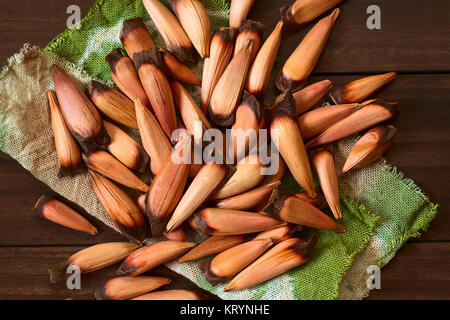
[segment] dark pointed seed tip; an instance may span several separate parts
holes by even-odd
[[[108,64],[109,65],[111,70],[115,73],[116,69],[116,66],[119,60],[125,57],[122,53],[119,48],[115,48],[107,55],[106,55],[105,59]]]
[[[304,86],[305,80],[294,80],[290,79],[283,73],[283,69],[281,69],[275,79],[275,85],[281,92],[292,91],[290,92],[295,92],[299,90]]]
[[[137,70],[139,70],[142,65],[145,64],[151,64],[157,66],[160,70],[164,70],[161,58],[161,54],[159,50],[155,45],[153,48],[149,50],[145,50],[138,53],[134,53],[133,58],[134,63]]]
[[[131,273],[135,272],[137,269],[137,267],[129,264],[126,260],[120,265],[116,273],[119,275],[128,275]]]
[[[32,210],[41,216],[43,215],[43,207],[50,201],[54,199],[46,195],[41,195],[35,204]]]
[[[136,18],[128,19],[123,21],[120,33],[120,40],[123,42],[124,39],[134,30],[138,28],[142,28],[145,30],[147,30],[145,25],[144,22],[141,17],[134,17]]]
[[[192,219],[192,223],[195,230],[203,234],[211,234],[214,230],[210,227],[208,225],[202,214],[202,211],[200,211],[193,215]],[[171,231],[173,230],[169,230],[169,232]]]
[[[243,97],[241,101],[240,105],[244,105],[248,106],[253,113],[258,122],[262,121],[261,120],[262,114],[262,110],[261,106],[256,97],[247,91],[245,90],[243,94]]]
[[[296,23],[294,18],[292,14],[292,5],[285,5],[287,6],[282,6],[280,9],[280,14],[282,22],[283,20],[284,25],[284,29],[292,31],[300,27],[302,25]]]
[[[173,53],[181,62],[190,64],[195,62],[196,60],[196,51],[192,45],[188,47],[174,46],[171,48]]]
[[[261,38],[265,25],[260,22],[248,19],[243,22],[240,27],[239,30],[240,34],[242,32],[249,32],[258,34]]]
[[[296,111],[296,107],[295,100],[293,96],[290,92],[285,92],[278,96],[272,106],[269,109],[272,123],[276,118],[283,117],[287,117],[297,122]]]
[[[103,125],[103,123],[100,123],[101,127],[100,131],[95,137],[91,137],[87,139],[73,133],[74,136],[79,143],[81,147],[85,153],[88,153],[94,150],[98,149],[102,146],[104,146],[110,143],[110,138]]]
[[[383,107],[391,113],[393,117],[397,115],[398,115],[399,111],[396,103],[391,103],[378,99],[371,103],[372,104],[379,105]]]
[[[383,145],[391,140],[397,131],[397,130],[394,126],[390,125],[384,125],[380,127],[381,131],[381,136],[379,142],[380,145]]]
[[[304,241],[299,241],[292,245],[292,247],[291,247],[296,253],[305,258],[309,258],[311,254],[313,248],[314,248],[318,241],[318,237],[316,234],[312,234],[308,240]]]
[[[58,171],[57,176],[59,179],[63,178],[67,176],[71,176],[72,177],[84,172],[85,170],[83,169],[85,169],[84,165],[80,164],[81,165],[72,166],[74,165],[66,166],[60,166]]]
[[[103,287],[97,289],[94,294],[95,299],[98,300],[111,300],[111,298],[107,295],[106,291],[106,287],[105,286],[101,286]]]
[[[290,197],[292,196],[292,195],[284,191],[279,191],[275,196],[274,194],[272,198],[269,202],[269,203],[262,211],[271,216],[277,217],[278,218],[286,200]]]
[[[93,80],[91,81],[90,81],[87,88],[88,90],[89,95],[91,95],[91,96],[97,93],[108,92],[106,91],[111,91],[111,88],[108,86],[98,81],[94,80]]]
[[[235,121],[235,115],[236,107],[231,114],[222,114],[214,113],[211,108],[208,108],[208,112],[211,119],[214,123],[220,126],[224,126],[224,127],[232,125]]]
[[[223,27],[221,28],[213,34],[213,37],[217,36],[225,43],[233,43],[235,39],[236,35],[236,30],[232,28],[228,27]]]
[[[204,276],[207,281],[213,286],[215,286],[226,281],[226,278],[221,277],[216,275],[211,272],[210,268],[210,264],[212,260],[212,258],[207,260],[201,261],[198,265],[200,270]]]
[[[152,236],[158,237],[163,235],[165,231],[166,226],[171,216],[160,218],[153,216],[149,209],[148,210],[148,206],[146,206],[147,211],[147,218],[149,223]]]
[[[127,239],[138,245],[141,245],[143,241],[147,236],[150,231],[148,229],[146,224],[142,225],[136,225],[132,227],[129,227],[124,225],[117,222],[116,223],[117,227]]]

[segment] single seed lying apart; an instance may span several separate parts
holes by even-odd
[[[109,280],[96,290],[95,297],[98,300],[127,300],[144,294],[157,289],[165,285],[170,284],[170,279],[161,277],[148,276],[130,277],[117,277]]]
[[[33,210],[37,213],[44,218],[53,222],[69,228],[87,233],[93,235],[97,234],[98,230],[86,219],[77,212],[64,203],[60,201],[50,197],[43,195],[38,199],[35,205]]]
[[[344,173],[352,169],[356,169],[361,168],[370,164],[377,160],[391,145],[393,136],[396,132],[396,130],[393,126],[387,125],[378,126],[365,133],[354,145],[343,167],[343,171]]]

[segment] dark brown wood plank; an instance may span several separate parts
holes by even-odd
[[[81,276],[81,290],[68,290],[64,280],[55,284],[50,284],[47,270],[47,266],[57,265],[65,261],[66,258],[84,247],[71,246],[73,247],[30,247],[0,248],[0,299],[63,299],[74,296],[83,295],[90,295],[107,280],[117,276],[116,271],[119,265],[112,266],[108,268]],[[171,284],[161,289],[185,289],[192,290],[196,292],[206,299],[218,299],[215,296],[197,287],[195,284],[164,266],[161,266],[145,274],[151,275],[167,277],[172,280]]]
[[[450,44],[448,40],[450,33],[450,21],[447,14],[450,9],[450,2],[444,2],[437,0],[424,1],[392,0],[379,1],[363,0],[354,1],[346,0],[340,7],[341,13],[330,36],[329,41],[314,73],[368,73],[384,71],[419,72],[442,71],[448,71],[450,64]],[[279,19],[278,7],[290,2],[286,0],[281,1],[257,1],[249,17],[262,22],[271,30]],[[280,58],[284,61],[298,44],[313,24],[309,24],[297,32],[289,33],[284,36],[280,50]],[[366,26],[367,15],[366,11],[368,6],[376,4],[381,8],[381,30],[369,30]]]
[[[450,264],[450,246],[448,242],[431,242],[429,243],[409,243],[399,250],[395,257],[385,268],[381,269],[381,290],[376,289],[372,290],[368,299],[372,300],[379,299],[387,300],[394,299],[420,299],[433,300],[442,299],[446,300],[449,298],[450,278],[448,271],[448,267]]]
[[[66,21],[69,16],[66,12],[68,6],[75,4],[79,6],[81,10],[81,16],[84,17],[94,2],[93,0],[80,0],[76,1],[66,0],[42,1],[37,2],[30,0],[2,0],[0,3],[0,65],[2,66],[6,63],[5,59],[20,50],[24,43],[30,43],[44,47],[55,37],[66,29]]]
[[[337,22],[325,51],[315,71],[319,73],[366,73],[388,71],[413,72],[449,71],[450,51],[449,35],[450,25],[448,17],[450,2],[437,0],[422,1],[394,0],[377,1],[381,9],[381,30],[368,30],[366,26],[366,8],[374,3],[369,0],[356,1],[348,0],[341,5],[341,15]],[[1,0],[0,5],[0,64],[4,65],[4,59],[17,52],[25,42],[44,46],[66,28],[66,8],[74,2],[66,0],[38,2],[30,0]],[[279,20],[279,7],[289,2],[288,0],[281,1],[257,1],[249,17],[262,22],[270,28]],[[285,59],[294,49],[311,25],[296,32],[285,35],[280,52],[281,59]],[[84,16],[94,0],[79,0],[76,4],[80,6]]]

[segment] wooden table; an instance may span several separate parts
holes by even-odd
[[[341,7],[341,13],[325,50],[315,71],[314,79],[329,79],[338,85],[358,76],[393,71],[399,72],[398,78],[377,96],[399,103],[401,112],[395,124],[398,130],[392,147],[386,156],[388,160],[416,182],[433,201],[440,204],[440,213],[424,236],[410,241],[400,249],[395,258],[382,271],[382,289],[373,291],[369,299],[448,299],[450,284],[449,266],[450,262],[450,218],[448,214],[450,207],[449,181],[450,177],[450,29],[448,16],[450,2],[437,0],[360,0],[356,1],[348,0]],[[6,154],[0,155],[0,299],[61,299],[74,294],[63,287],[49,284],[45,265],[59,262],[82,247],[101,242],[123,240],[121,236],[103,226],[99,235],[92,237],[66,229],[33,216],[32,209],[37,198],[50,189],[34,178]],[[4,65],[7,57],[18,51],[25,42],[43,46],[66,28],[66,7],[77,3],[85,16],[93,0],[51,0],[43,1],[21,0],[1,0],[0,5],[0,64]],[[278,8],[289,1],[258,0],[250,17],[266,24],[269,30],[278,20]],[[83,293],[94,288],[101,282],[113,276],[114,267],[83,278]],[[375,3],[381,7],[381,30],[366,29],[367,7]],[[280,57],[284,60],[302,38],[308,28],[284,37]],[[193,283],[178,276],[172,287],[192,287]],[[167,268],[158,268],[158,274],[168,274]]]

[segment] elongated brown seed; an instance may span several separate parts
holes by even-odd
[[[262,108],[256,97],[245,91],[244,92],[242,100],[236,109],[235,120],[231,128],[227,155],[233,159],[239,161],[244,158],[247,154],[251,154],[258,146],[258,131],[264,116]]]
[[[227,235],[225,236],[212,236],[200,243],[184,255],[177,261],[180,263],[195,260],[209,256],[217,253],[222,252],[239,244],[243,242],[248,238],[244,235]]]
[[[231,28],[238,29],[241,25],[242,21],[245,20],[249,12],[255,1],[256,0],[231,0],[229,17],[230,25]]]
[[[112,265],[124,259],[125,257],[138,248],[137,245],[129,242],[111,242],[109,243],[104,243],[92,246],[82,250],[69,257],[67,261],[67,265],[74,265],[79,267],[82,273],[92,272]]]
[[[259,51],[262,40],[263,31],[264,25],[259,22],[251,20],[246,20],[240,27],[238,33],[235,44],[234,53],[234,57],[241,49],[241,48],[245,46],[248,40],[252,40],[252,51],[250,57],[250,65],[252,64],[255,58]]]
[[[268,230],[284,225],[283,222],[271,216],[261,213],[214,208],[206,208],[195,214],[193,224],[199,232],[212,235],[229,235],[246,234]]]
[[[309,161],[296,119],[295,112],[295,102],[291,94],[287,92],[277,98],[270,111],[272,121],[270,127],[270,132],[272,141],[277,147],[292,174],[295,179],[306,191],[310,197],[315,198],[315,192],[311,169]]]
[[[104,121],[104,126],[110,137],[110,142],[106,146],[109,152],[120,161],[129,168],[134,171],[141,173],[143,173],[147,167],[149,163],[149,157],[145,151],[138,143],[122,130],[118,127],[108,121]]]
[[[343,171],[344,173],[350,170],[364,167],[372,163],[380,157],[391,145],[393,136],[396,132],[395,127],[388,125],[381,126],[378,126],[365,133],[354,145],[343,167]]]
[[[297,26],[305,24],[312,21],[327,11],[334,7],[338,5],[343,0],[295,0],[291,5],[280,8],[281,16],[286,25],[291,28],[296,28]]]
[[[123,56],[119,49],[115,49],[105,57],[110,67],[111,71],[111,75],[115,83],[118,87],[129,99],[134,100],[137,96],[143,104],[150,110],[153,110],[149,100],[141,83],[133,62],[130,57]]]
[[[144,148],[150,158],[150,167],[153,174],[158,174],[163,168],[170,156],[171,152],[171,145],[164,132],[151,112],[137,99],[135,101],[135,107],[139,130]]]
[[[282,195],[270,205],[264,209],[264,211],[279,218],[284,221],[295,224],[325,230],[332,230],[338,232],[345,232],[345,227],[309,203],[293,195],[287,194]]]
[[[249,191],[227,198],[213,202],[213,206],[216,208],[236,210],[248,210],[256,206],[261,203],[261,200],[268,198],[274,191],[274,189],[278,187],[280,183],[276,181],[271,183],[267,185],[263,185],[259,187]]]
[[[180,115],[187,130],[193,137],[196,144],[202,143],[203,139],[203,135],[205,131],[212,128],[212,127],[205,115],[191,96],[181,84],[174,80],[170,83],[172,91],[175,104]]]
[[[163,168],[154,178],[146,197],[146,212],[152,231],[152,235],[159,236],[164,232],[169,216],[178,204],[182,196],[188,177],[190,164],[184,161],[174,162],[171,155]],[[187,138],[182,140],[176,145],[172,154],[182,153],[185,149],[191,147],[191,140]]]
[[[345,104],[341,105],[333,105],[327,106],[320,108],[315,109],[305,113],[298,118],[298,123],[302,137],[303,139],[308,140],[322,133],[329,128],[341,120],[360,109],[361,109],[362,105],[358,104]]]
[[[154,47],[154,43],[141,17],[136,17],[136,18],[125,20],[123,21],[122,26],[120,33],[120,39],[129,57],[133,58],[134,54],[145,50],[149,50]]]
[[[59,167],[58,177],[61,178],[70,175],[74,175],[81,171],[82,164],[80,148],[78,144],[71,134],[69,129],[67,126],[58,103],[56,95],[53,91],[49,91],[48,95],[52,125],[54,136],[55,144]]]
[[[157,289],[165,285],[170,284],[171,280],[167,278],[150,276],[140,276],[138,277],[117,277],[107,281],[99,288],[95,291],[95,298],[98,300],[127,300],[144,294]]]
[[[87,220],[77,212],[64,203],[60,201],[50,197],[43,195],[38,199],[35,205],[33,210],[41,216],[46,219],[53,222],[66,227],[93,235],[97,234],[98,230]]]
[[[176,17],[158,0],[142,0],[143,3],[150,17],[167,45],[180,61],[185,62],[194,60],[194,48],[188,36],[183,29]]]
[[[243,243],[220,253],[210,260],[200,262],[199,267],[201,271],[205,276],[206,280],[214,286],[227,280],[235,275],[255,260],[273,244],[272,240],[270,239],[257,239]]]
[[[335,218],[338,219],[342,218],[340,206],[339,193],[338,179],[335,160],[334,155],[331,151],[325,148],[320,148],[313,153],[312,160],[313,164],[320,183],[321,188],[329,206]]]
[[[93,104],[79,88],[75,84],[72,80],[60,67],[53,65],[51,68],[55,89],[60,105],[60,109],[63,115],[66,124],[72,134],[81,146],[85,152],[97,149],[109,142],[109,137],[105,130],[99,113]]]
[[[371,127],[381,122],[391,119],[395,116],[396,111],[393,105],[380,100],[376,100],[370,104],[365,106],[337,123],[306,144],[306,148],[311,148],[320,145],[330,143]]]
[[[255,154],[252,154],[239,161],[239,162],[236,166],[236,170],[226,182],[211,195],[210,199],[222,199],[230,197],[241,193],[249,190],[256,186],[264,179],[263,170],[264,166],[261,162],[259,155]]]
[[[50,282],[54,283],[61,279],[61,276],[66,273],[66,267],[72,265],[78,267],[82,273],[87,273],[102,269],[117,263],[122,260],[133,251],[139,247],[136,244],[128,242],[112,242],[108,243],[97,244],[81,250],[69,257],[62,265],[55,267],[49,267],[48,271],[50,278]]]
[[[147,95],[151,103],[156,116],[162,128],[169,138],[171,138],[172,133],[177,127],[176,114],[172,94],[168,80],[163,71],[163,67],[160,54],[157,48],[155,47],[148,51],[143,51],[137,54],[133,57],[141,81]]]
[[[187,251],[196,244],[192,242],[176,241],[167,240],[169,241],[161,241],[140,248],[127,257],[117,271],[121,275],[136,276],[174,259]]]
[[[250,62],[250,58],[252,50],[252,40],[249,40],[235,56],[225,70],[217,83],[211,96],[209,110],[209,114],[212,120],[217,124],[223,126],[231,125],[234,121],[234,113],[238,103],[239,103],[244,86]]]
[[[201,0],[170,0],[171,6],[184,30],[202,59],[209,56],[210,40],[210,23],[207,11]]]
[[[351,103],[355,103],[363,101],[377,91],[390,82],[395,78],[396,74],[394,71],[389,73],[365,77],[350,82],[344,85],[337,87],[330,92],[330,96],[336,104]]]
[[[201,104],[202,110],[205,114],[209,107],[211,96],[216,85],[229,63],[233,50],[235,35],[236,34],[234,30],[230,28],[221,28],[212,35],[210,46],[210,56],[204,60],[203,72],[201,88]]]
[[[316,65],[325,46],[333,26],[339,14],[339,9],[335,9],[330,15],[320,20],[308,33],[288,59],[279,73],[275,82],[276,85],[280,91],[295,91],[301,88]]]
[[[317,237],[314,235],[306,241],[298,238],[294,238],[288,239],[278,244],[271,249],[242,271],[226,286],[225,291],[235,291],[253,287],[261,283],[271,279],[286,272],[307,262],[310,258],[311,253],[317,241]]]
[[[199,86],[201,85],[201,81],[193,72],[189,67],[180,61],[171,53],[165,49],[159,48],[160,53],[162,58],[162,62],[164,67],[164,70],[168,76],[172,77],[172,78],[182,82]]]
[[[83,158],[85,163],[86,163],[87,167],[101,174],[110,179],[130,188],[146,192],[149,187],[133,173],[118,160],[108,153],[102,150],[97,150],[88,154],[83,154]]]
[[[202,300],[202,299],[199,295],[194,292],[187,290],[166,290],[162,291],[157,291],[142,295],[131,300]]]
[[[178,204],[172,216],[167,225],[166,230],[168,232],[172,231],[182,224],[186,220],[197,210],[226,177],[230,170],[224,165],[212,162],[204,165],[197,174],[191,183]]]
[[[332,85],[330,80],[325,80],[317,82],[306,87],[292,94],[296,103],[296,111],[297,115],[301,114],[307,111],[316,105],[325,95],[330,89]]]
[[[256,57],[249,70],[246,82],[246,90],[250,93],[256,96],[258,100],[263,101],[272,71],[278,52],[280,46],[283,24],[282,20],[277,24],[271,35],[266,40],[256,56]]]
[[[109,118],[123,125],[136,129],[138,128],[136,118],[134,105],[132,101],[117,91],[97,81],[91,81],[88,86],[88,91],[91,99],[100,111]]]
[[[129,196],[112,182],[106,178],[90,170],[89,171],[92,187],[97,198],[102,205],[117,228],[121,231],[124,236],[133,241],[140,243],[144,240],[147,234],[147,229],[144,217],[133,201],[129,197]]]

